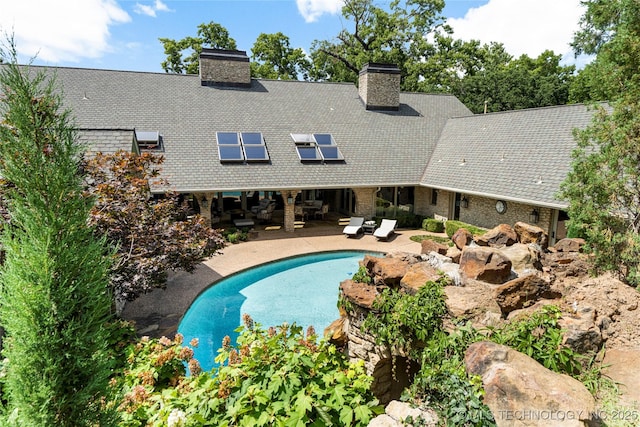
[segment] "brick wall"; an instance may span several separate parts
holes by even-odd
[[[356,199],[355,212],[357,216],[361,216],[369,219],[375,216],[376,210],[375,202],[376,200],[375,196],[377,192],[377,188],[371,187],[369,188],[354,188],[353,190]]]

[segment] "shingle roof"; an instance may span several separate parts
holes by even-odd
[[[437,188],[557,208],[567,207],[566,202],[556,199],[556,193],[571,167],[571,153],[576,146],[572,129],[585,127],[590,123],[593,113],[584,105],[579,104],[478,115],[451,119],[447,122],[420,183]]]
[[[135,151],[137,146],[133,143],[135,138],[133,129],[79,129],[78,134],[78,143],[86,145],[88,154],[100,152],[105,153],[114,153],[119,150],[130,151]]]
[[[71,108],[80,128],[102,129],[135,129],[141,131],[159,131],[163,137],[165,160],[162,171],[176,189],[183,192],[296,188],[333,188],[367,186],[417,185],[447,118],[472,114],[455,96],[408,93],[402,93],[400,110],[396,112],[374,112],[365,110],[354,85],[341,83],[316,83],[293,81],[253,80],[251,88],[245,89],[200,86],[199,76],[69,68],[54,68],[58,81],[63,87],[66,106]],[[215,141],[217,131],[243,131],[263,133],[271,160],[270,164],[220,164]],[[304,164],[299,161],[290,133],[331,133],[345,158],[345,163]]]

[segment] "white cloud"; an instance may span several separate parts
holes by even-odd
[[[344,3],[344,0],[295,0],[299,11],[307,23],[314,22],[322,15],[326,13],[331,14],[339,13]]]
[[[3,1],[0,17],[0,27],[3,33],[13,35],[20,57],[32,57],[36,55],[38,59],[49,62],[70,61],[78,61],[82,58],[97,58],[110,50],[109,40],[110,34],[109,27],[116,24],[129,22],[132,18],[113,0],[57,0],[53,1],[31,0],[22,0],[18,1]]]
[[[573,57],[569,43],[572,41],[574,32],[578,30],[578,22],[584,11],[579,0],[491,0],[486,4],[477,8],[469,9],[463,18],[448,19],[448,23],[454,28],[454,37],[466,40],[476,39],[484,43],[494,41],[503,43],[507,52],[516,57],[526,54],[534,59],[545,50],[553,50],[555,54],[560,54],[567,60]]]
[[[135,13],[147,15],[151,17],[155,17],[157,16],[156,12],[161,11],[167,12],[171,11],[166,4],[159,0],[155,0],[154,5],[145,5],[140,3],[136,3],[134,7],[134,11]]]

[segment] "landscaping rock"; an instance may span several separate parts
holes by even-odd
[[[564,336],[563,343],[571,348],[575,351],[582,354],[599,351],[602,345],[603,341],[602,335],[600,329],[596,323],[596,312],[594,308],[588,305],[581,304],[572,309],[573,313],[563,315],[558,322],[561,327],[564,331]]]
[[[409,267],[407,272],[400,281],[400,286],[412,295],[414,294],[429,281],[437,281],[440,277],[440,273],[428,263],[413,264]]]
[[[434,241],[430,239],[424,239],[421,243],[421,254],[427,254],[431,252],[435,252],[445,256],[449,247],[443,244]]]
[[[343,347],[347,344],[348,340],[347,329],[348,331],[348,321],[347,317],[343,316],[333,321],[329,326],[327,326],[324,330],[323,336],[331,343],[339,348]]]
[[[378,286],[382,285],[392,287],[398,287],[402,278],[408,270],[410,263],[407,259],[396,257],[386,257],[382,258],[376,257],[365,257],[365,265],[370,273],[373,277],[373,283]]]
[[[496,227],[488,231],[481,236],[474,237],[474,241],[480,246],[503,247],[512,245],[518,241],[518,237],[514,229],[509,224],[501,224]]]
[[[499,306],[495,301],[493,287],[485,283],[476,281],[470,281],[464,286],[447,286],[443,288],[446,296],[446,305],[449,315],[453,318],[469,320],[475,325],[480,326],[492,326],[501,318],[501,310]]]
[[[445,255],[447,257],[451,259],[453,263],[459,263],[462,252],[461,250],[454,246],[453,247],[449,247]]]
[[[640,389],[638,386],[640,383],[640,369],[637,368],[640,366],[640,348],[636,349],[617,349],[607,350],[603,362],[603,373],[612,379],[614,382],[619,384],[620,393],[621,393],[619,402],[620,404],[640,409]],[[634,421],[638,422],[637,417]]]
[[[430,409],[422,409],[413,407],[407,403],[394,400],[389,403],[385,409],[385,413],[373,419],[368,425],[368,427],[409,427],[414,426],[436,427],[438,424],[438,418],[436,412]],[[414,423],[408,421],[409,416]]]
[[[524,222],[516,222],[514,225],[514,231],[516,232],[519,242],[523,244],[535,244],[539,245],[542,249],[546,249],[548,246],[548,236],[546,232],[541,228]]]
[[[348,300],[353,303],[365,308],[371,308],[373,302],[379,293],[376,288],[376,287],[365,283],[355,282],[349,279],[347,279],[340,283],[340,290],[342,295]]]
[[[596,424],[595,400],[583,384],[577,380],[566,375],[552,372],[531,358],[508,347],[490,342],[476,342],[468,348],[465,355],[465,364],[468,373],[481,376],[485,393],[484,403],[491,409],[498,427],[527,426],[561,426],[582,427]]]
[[[481,280],[489,283],[500,284],[504,283],[510,278],[512,264],[510,260],[498,250],[494,248],[468,246],[463,249],[460,261],[460,270],[467,278]]]
[[[557,298],[562,295],[551,291],[549,282],[539,275],[535,274],[530,274],[512,280],[502,285],[495,289],[495,299],[503,314],[506,315],[515,310],[529,307],[542,298]]]
[[[527,244],[517,243],[510,246],[500,249],[501,253],[507,257],[512,263],[512,269],[519,274],[542,270],[541,255],[540,247],[534,244]]]
[[[426,261],[433,267],[451,279],[452,283],[458,286],[461,285],[462,281],[460,272],[460,268],[458,264],[454,263],[452,259],[446,256],[432,252],[429,254],[423,255],[425,261]]]
[[[461,250],[466,246],[470,244],[473,240],[473,235],[465,228],[459,228],[452,236],[451,238],[457,248]]]
[[[580,252],[585,243],[585,240],[581,238],[564,238],[559,241],[555,244],[553,248],[558,252]]]

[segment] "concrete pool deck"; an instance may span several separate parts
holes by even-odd
[[[259,231],[257,237],[248,241],[230,245],[224,248],[221,253],[210,258],[199,265],[193,273],[180,272],[170,273],[166,289],[158,289],[142,296],[126,305],[122,315],[124,319],[135,321],[138,334],[154,337],[167,336],[172,338],[183,315],[198,295],[212,283],[224,277],[253,266],[275,260],[292,256],[317,252],[337,250],[360,250],[386,252],[401,251],[420,254],[421,244],[410,240],[411,236],[428,234],[423,230],[397,230],[396,235],[386,241],[380,241],[368,234],[354,238],[346,238],[341,231],[341,226],[299,229],[292,233],[281,230]]]

